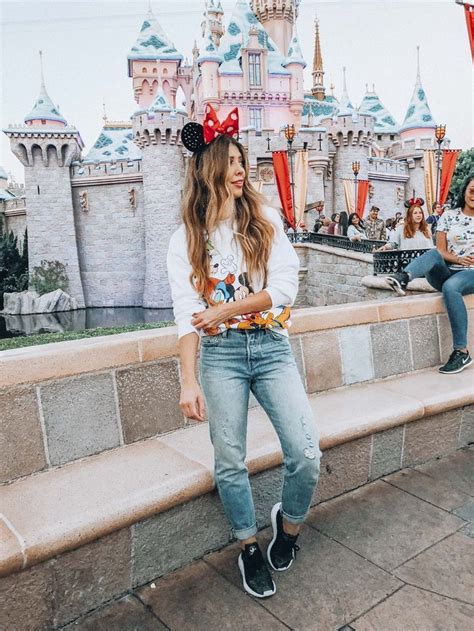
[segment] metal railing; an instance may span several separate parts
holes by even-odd
[[[395,250],[380,252],[374,252],[373,256],[374,262],[374,275],[383,274],[390,274],[403,271],[406,266],[416,258],[426,253],[430,249],[420,249],[416,250]]]
[[[386,244],[386,241],[371,240],[351,241],[348,237],[322,234],[311,232],[297,232],[293,233],[286,233],[291,243],[311,243],[344,249],[358,252],[371,253],[376,249]]]
[[[427,249],[407,250],[391,250],[380,252],[374,251],[383,246],[386,245],[387,241],[371,240],[351,241],[349,238],[335,235],[328,235],[311,232],[286,233],[292,244],[306,243],[311,243],[339,248],[346,250],[373,254],[374,271],[374,275],[378,275],[389,274],[403,271],[406,266],[414,259],[428,251]]]

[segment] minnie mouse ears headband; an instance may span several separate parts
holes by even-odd
[[[233,109],[222,123],[218,119],[215,111],[212,105],[208,104],[206,107],[205,117],[203,125],[195,122],[190,122],[185,125],[181,133],[181,139],[185,148],[194,153],[201,151],[217,137],[220,135],[225,135],[232,137],[238,134],[239,130],[239,121],[238,108]]]
[[[417,206],[421,208],[424,204],[425,203],[423,199],[421,198],[412,198],[406,201],[405,202],[405,206],[406,208],[410,208],[413,206]]]

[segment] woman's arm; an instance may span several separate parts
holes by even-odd
[[[200,421],[204,421],[205,407],[204,398],[196,377],[196,360],[199,341],[199,336],[195,333],[189,333],[178,339],[178,346],[180,359],[181,381],[181,392],[179,406],[186,417]]]
[[[468,267],[469,266],[474,265],[474,256],[460,256],[449,252],[447,242],[447,233],[439,231],[437,233],[436,246],[441,255],[446,262]]]

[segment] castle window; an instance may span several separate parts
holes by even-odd
[[[147,72],[147,68],[145,67],[142,68],[142,73],[146,73]]]
[[[249,53],[249,86],[261,86],[262,83],[261,78],[261,54],[257,53]]]
[[[262,108],[249,108],[249,124],[256,129],[257,133],[261,133],[262,127]]]
[[[378,136],[377,134],[377,139],[380,140],[382,140],[382,136],[380,133]]]
[[[394,135],[390,135],[390,139],[391,141],[395,140],[395,136]]]
[[[46,120],[41,120],[41,124],[44,125],[46,125]]]

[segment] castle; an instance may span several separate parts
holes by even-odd
[[[22,125],[11,125],[3,131],[10,139],[12,151],[25,167],[26,208],[8,209],[12,201],[3,201],[6,226],[21,236],[27,220],[30,269],[45,259],[66,263],[70,283],[69,292],[81,306],[139,306],[165,309],[171,305],[165,261],[169,238],[179,221],[180,197],[188,154],[180,141],[181,130],[188,120],[202,121],[205,106],[211,102],[221,120],[237,105],[241,124],[240,140],[248,151],[251,179],[275,203],[278,199],[270,151],[286,148],[283,126],[294,124],[298,133],[295,144],[308,150],[307,225],[312,225],[316,203],[324,201],[326,214],[345,209],[344,178],[352,178],[351,162],[360,161],[359,177],[370,180],[368,204],[380,205],[384,216],[393,216],[414,189],[419,195],[424,191],[423,150],[435,148],[434,123],[420,79],[419,63],[414,91],[403,124],[399,126],[374,91],[368,91],[358,108],[351,103],[345,83],[340,100],[326,91],[319,28],[316,21],[311,91],[304,91],[303,72],[305,65],[296,31],[300,0],[237,0],[227,25],[220,0],[206,0],[201,41],[195,44],[189,63],[175,47],[150,10],[127,57],[137,109],[129,122],[105,122],[99,138],[87,155],[82,156],[83,143],[79,131],[65,120],[47,93],[43,77],[39,97]],[[181,108],[177,94],[183,92],[186,104]]]

